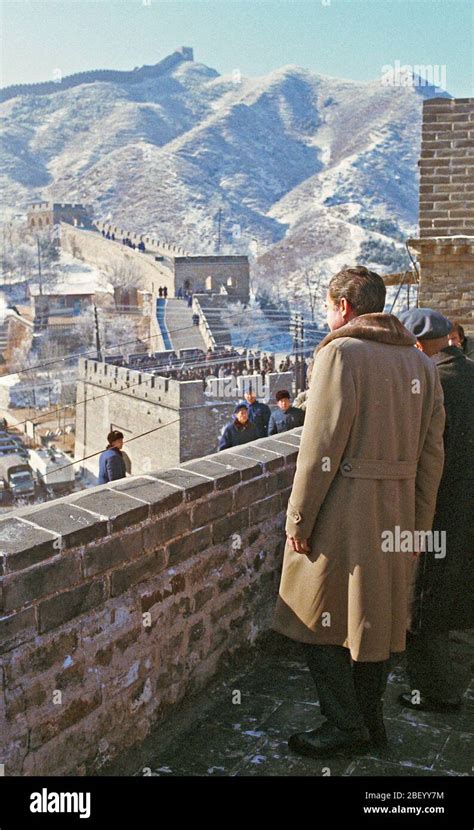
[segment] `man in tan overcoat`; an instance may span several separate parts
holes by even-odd
[[[321,728],[291,736],[289,746],[298,753],[318,757],[335,752],[386,743],[381,701],[386,685],[390,653],[405,651],[409,587],[414,556],[420,549],[420,531],[430,531],[443,464],[443,432],[445,419],[442,391],[434,363],[414,346],[416,341],[395,316],[383,312],[386,291],[382,278],[364,267],[345,268],[330,281],[327,298],[327,318],[330,332],[316,350],[294,482],[288,505],[286,527],[287,536],[279,594],[272,623],[274,629],[303,645],[326,721]]]

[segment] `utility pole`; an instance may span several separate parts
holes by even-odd
[[[304,389],[304,326],[303,315],[299,313],[295,313],[292,318],[291,322],[290,331],[293,335],[293,350],[295,357],[295,378],[296,392],[298,393]]]
[[[223,209],[219,208],[218,215],[218,230],[217,247],[217,251],[220,251],[221,243],[221,228],[222,214],[222,210]]]
[[[101,362],[103,361],[100,340],[100,335],[98,321],[98,317],[97,308],[94,304],[94,314],[95,328],[96,338],[97,360]]]
[[[38,235],[37,238],[37,243],[38,265],[39,287],[39,293],[41,296],[43,292],[42,289],[42,279],[41,262],[41,258],[40,243]]]

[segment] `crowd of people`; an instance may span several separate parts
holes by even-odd
[[[239,351],[232,347],[219,347],[213,351],[210,347],[206,353],[202,352],[190,362],[188,358],[184,361],[176,355],[167,356],[159,366],[159,375],[183,381],[192,380],[202,380],[204,385],[209,377],[224,378],[259,373],[264,380],[267,373],[274,372],[275,359],[274,355],[248,350]],[[157,368],[157,358],[149,358],[148,368]]]
[[[250,389],[245,392],[245,400],[236,404],[233,411],[233,420],[223,427],[218,443],[218,451],[242,445],[261,438],[277,434],[303,425],[305,414],[303,409],[291,405],[291,397],[288,390],[278,390],[275,395],[277,407],[271,411],[269,405],[258,401],[254,391]]]
[[[121,240],[122,244],[131,248],[135,250],[138,250],[143,253],[146,252],[146,248],[144,242],[140,241],[138,244],[133,242],[127,237],[123,237]],[[106,231],[103,228],[101,232],[104,238],[109,240],[116,241],[116,237],[114,232]]]

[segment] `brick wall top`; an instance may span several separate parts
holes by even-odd
[[[172,469],[124,479],[57,499],[53,502],[20,508],[14,515],[0,519],[0,572],[2,576],[2,606],[0,620],[0,650],[11,648],[39,633],[55,628],[119,593],[127,590],[139,580],[140,556],[147,563],[146,553],[159,547],[166,551],[162,567],[171,567],[232,533],[229,522],[246,512],[246,526],[268,519],[284,510],[293,476],[302,427],[286,433],[184,463]],[[110,570],[116,575],[108,578]]]

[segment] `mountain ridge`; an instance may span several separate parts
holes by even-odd
[[[150,232],[200,254],[216,253],[218,213],[221,217],[221,253],[250,254],[256,276],[279,285],[283,292],[294,293],[305,272],[316,268],[321,275],[343,263],[362,259],[373,267],[393,271],[405,262],[403,239],[416,232],[418,201],[418,158],[421,136],[422,102],[431,92],[414,87],[384,85],[378,80],[362,82],[334,79],[290,63],[258,78],[220,74],[188,57],[171,63],[161,75],[143,75],[138,82],[96,81],[41,95],[23,95],[1,104],[5,115],[0,159],[4,196],[11,208],[34,198],[94,203],[97,218],[113,217],[114,221],[137,232]]]

